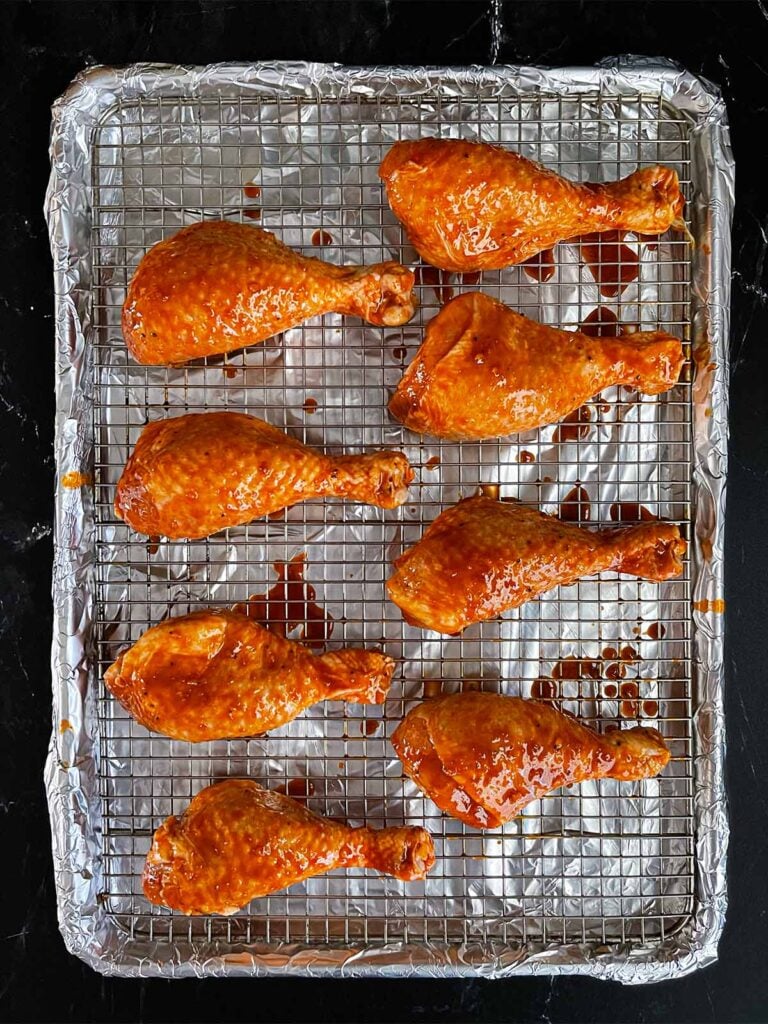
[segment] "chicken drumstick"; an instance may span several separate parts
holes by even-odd
[[[493,618],[557,586],[570,584],[581,578],[607,569],[659,582],[681,574],[681,559],[686,546],[676,525],[657,521],[597,531],[569,524],[518,503],[478,496],[463,500],[440,515],[427,529],[421,539],[395,561],[395,572],[386,585],[388,593],[410,624],[452,635],[475,622]]]
[[[232,412],[210,412],[151,422],[144,428],[117,485],[115,513],[139,533],[175,538],[200,538],[226,528],[248,522],[312,497],[333,496],[393,509],[404,502],[413,472],[404,454],[392,451],[331,457],[310,448],[256,417]]]
[[[497,269],[522,262],[560,241],[582,234],[619,229],[659,235],[671,226],[682,226],[683,199],[675,170],[660,166],[644,167],[621,180],[609,183],[574,183],[516,153],[489,144],[456,140],[425,139],[394,143],[378,170],[385,183],[389,202],[423,260],[452,272]]]
[[[424,879],[434,862],[434,846],[430,834],[420,827],[353,828],[316,815],[290,797],[264,789],[253,781],[231,779],[208,787],[197,794],[181,817],[170,816],[157,830],[144,868],[143,887],[148,900],[188,914],[232,914],[253,899],[285,888],[305,879],[336,868],[368,867],[405,881]]]
[[[236,612],[207,610],[169,619],[151,628],[105,672],[105,683],[122,705],[144,726],[178,740],[199,741],[249,736],[269,731],[291,720],[308,707],[325,699],[368,704],[383,704],[392,676],[395,661],[380,652],[350,648],[315,656],[301,644],[275,634],[248,617]]]
[[[392,736],[392,743],[408,774],[441,810],[475,828],[494,828],[512,819],[528,804],[552,790],[590,779],[611,778],[624,781],[645,779],[657,775],[669,761],[670,752],[656,729],[640,727],[600,734],[544,703],[482,692],[464,692],[423,702],[411,710]]]
[[[644,332],[616,338],[595,338],[533,322],[482,293],[465,293],[448,302],[427,327],[425,340],[401,380],[388,406],[394,416],[415,432],[456,440],[494,438],[557,422],[604,388],[615,384],[629,385],[646,394],[657,394],[675,386],[684,361],[681,341],[663,332]]]
[[[179,363],[256,344],[311,317],[329,312],[357,315],[375,325],[401,326],[414,315],[413,272],[393,261],[367,267],[334,265],[296,253],[264,229],[223,221],[205,221],[187,227],[152,247],[144,257],[130,282],[122,316],[123,336],[136,361],[147,364]]]

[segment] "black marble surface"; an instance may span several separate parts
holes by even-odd
[[[765,172],[768,109],[768,7],[763,3],[419,2],[207,3],[0,3],[0,563],[0,862],[0,1021],[435,1021],[768,1021],[768,961],[764,948],[768,907],[768,858],[765,836],[767,750],[763,732],[768,710],[765,633],[768,562],[765,525],[768,460],[766,385],[768,378],[768,188]],[[729,863],[730,908],[718,964],[687,979],[634,989],[581,979],[513,979],[502,981],[419,981],[214,980],[174,982],[105,980],[67,954],[58,935],[42,767],[50,730],[50,602],[53,394],[52,275],[42,208],[47,172],[49,105],[83,66],[148,60],[192,63],[280,58],[366,63],[456,64],[500,62],[579,64],[626,52],[668,56],[722,85],[729,108],[737,168],[731,344],[731,433],[726,557],[728,778],[732,835]]]

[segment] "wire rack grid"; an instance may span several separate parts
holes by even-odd
[[[656,946],[687,925],[695,898],[689,573],[660,586],[607,574],[559,591],[449,639],[406,626],[383,590],[391,562],[446,507],[481,487],[593,525],[659,515],[690,531],[691,427],[690,362],[675,390],[652,400],[616,387],[588,403],[577,422],[481,445],[421,440],[390,420],[385,403],[432,317],[451,294],[480,288],[536,320],[572,327],[595,322],[669,331],[689,341],[690,253],[686,239],[598,238],[592,250],[566,243],[525,266],[479,275],[449,275],[421,266],[387,205],[376,167],[395,140],[434,134],[503,143],[575,180],[614,179],[650,162],[674,166],[687,199],[692,195],[686,122],[654,96],[628,97],[597,91],[569,99],[547,94],[466,99],[436,95],[398,99],[282,99],[222,95],[213,100],[145,99],[118,102],[96,132],[93,189],[95,518],[97,540],[95,662],[99,678],[121,649],[159,619],[206,606],[230,606],[270,590],[291,560],[310,588],[295,582],[306,622],[286,622],[289,636],[300,638],[311,620],[328,647],[381,643],[401,664],[384,708],[323,704],[267,737],[194,745],[148,734],[99,686],[104,899],[118,927],[137,939],[166,943],[267,944],[500,943],[515,950],[568,944]],[[137,366],[127,355],[120,333],[120,310],[129,276],[150,245],[204,216],[261,224],[294,248],[335,262],[368,263],[394,257],[417,267],[419,311],[405,328],[376,330],[350,318],[326,315],[255,348],[177,368]],[[114,484],[146,420],[220,407],[247,411],[334,453],[400,446],[417,470],[407,505],[392,513],[339,502],[313,502],[203,541],[174,543],[136,535],[113,516]],[[258,901],[233,918],[182,918],[145,901],[139,879],[154,827],[214,778],[245,775],[304,798],[316,811],[371,825],[422,823],[434,834],[439,860],[426,883],[408,885],[354,870],[332,873]],[[444,816],[404,778],[388,739],[414,701],[464,686],[546,697],[601,729],[644,722],[662,729],[674,758],[660,779],[622,785],[605,780],[549,795],[501,830],[480,834]]]

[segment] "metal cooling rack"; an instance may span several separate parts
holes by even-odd
[[[149,735],[100,687],[99,707],[105,903],[118,927],[135,938],[170,944],[204,940],[234,944],[498,942],[511,949],[577,943],[628,948],[660,944],[688,922],[694,901],[690,573],[659,586],[605,574],[441,641],[405,625],[383,591],[390,561],[444,508],[483,485],[552,511],[578,482],[588,491],[592,523],[609,523],[612,502],[635,503],[690,530],[691,466],[690,364],[673,392],[645,400],[615,388],[589,404],[591,419],[584,437],[557,445],[552,427],[507,441],[459,445],[411,436],[388,418],[385,402],[446,292],[481,288],[536,320],[577,327],[598,304],[612,309],[620,321],[689,338],[691,256],[686,240],[668,235],[656,247],[626,239],[639,254],[639,278],[616,297],[602,297],[574,245],[556,247],[554,276],[540,283],[520,267],[472,278],[421,279],[418,316],[405,329],[370,329],[354,319],[326,316],[255,348],[181,368],[144,368],[128,360],[119,327],[126,282],[149,246],[203,216],[257,222],[305,253],[354,264],[389,258],[418,262],[388,207],[376,173],[379,160],[396,139],[438,134],[504,143],[576,180],[615,179],[646,163],[662,162],[677,169],[686,198],[691,199],[688,123],[654,96],[621,96],[598,90],[569,99],[543,94],[476,100],[449,98],[295,100],[238,96],[119,100],[95,132],[93,176],[95,518],[97,543],[95,642],[99,677],[124,645],[165,615],[240,602],[274,583],[273,565],[306,551],[306,577],[334,621],[328,646],[378,642],[404,661],[384,709],[322,705],[267,737],[192,745]],[[674,757],[661,778],[622,786],[606,780],[548,796],[500,831],[479,834],[442,815],[403,778],[387,740],[414,699],[465,685],[529,696],[536,679],[571,657],[597,661],[605,648],[630,645],[641,655],[625,669],[638,685],[642,719],[662,730]],[[337,451],[402,446],[417,469],[409,503],[395,512],[317,501],[198,543],[147,542],[116,520],[112,510],[115,482],[145,420],[221,407],[254,412],[304,441]],[[408,886],[359,871],[336,872],[259,901],[233,918],[184,918],[150,905],[141,894],[140,876],[153,829],[212,779],[245,774],[273,788],[304,777],[312,809],[355,822],[424,824],[435,836],[438,860],[427,882]],[[555,701],[599,728],[625,724],[606,678],[562,680]],[[667,630],[657,641],[646,634],[655,621]],[[322,251],[312,244],[318,230],[331,237]],[[249,182],[261,192],[253,199],[243,189]]]

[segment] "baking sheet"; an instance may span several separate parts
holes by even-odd
[[[726,344],[733,175],[724,108],[714,87],[670,65],[624,58],[597,69],[353,69],[305,64],[93,69],[77,79],[54,108],[51,181],[47,197],[57,296],[57,492],[52,744],[46,770],[62,931],[69,948],[103,972],[124,974],[484,974],[575,972],[641,982],[676,976],[712,961],[724,916],[727,827],[722,780],[722,543],[726,442]],[[695,245],[673,233],[656,245],[628,236],[618,260],[635,265],[636,277],[615,295],[602,295],[578,245],[557,246],[552,277],[512,268],[475,279],[420,270],[419,316],[402,330],[375,329],[350,318],[325,316],[254,349],[180,369],[137,367],[125,354],[118,317],[127,280],[149,244],[206,215],[259,223],[292,245],[335,262],[418,261],[385,201],[375,169],[394,140],[436,134],[501,142],[578,180],[612,179],[653,161],[679,170]],[[194,745],[149,736],[106,694],[100,676],[122,647],[159,618],[209,604],[227,606],[271,590],[290,560],[315,591],[300,590],[306,616],[330,646],[379,642],[403,661],[384,709],[322,705],[265,738]],[[537,320],[576,327],[601,307],[625,324],[668,329],[692,343],[689,369],[675,391],[651,400],[613,388],[589,405],[589,422],[564,434],[552,427],[500,442],[458,445],[417,438],[389,419],[385,403],[430,319],[449,294],[480,287]],[[566,588],[453,639],[407,627],[383,594],[389,564],[443,508],[482,485],[552,511],[581,486],[593,525],[636,505],[681,524],[691,544],[685,575],[661,586],[607,575]],[[198,543],[147,542],[115,519],[111,506],[115,481],[145,419],[222,407],[246,410],[331,451],[401,446],[418,470],[410,502],[393,513],[340,503],[313,503]],[[480,834],[446,818],[404,778],[387,740],[407,709],[423,696],[466,686],[528,696],[556,686],[556,702],[602,728],[644,720],[665,732],[675,759],[660,779],[622,786],[605,780],[548,796],[501,830]],[[235,918],[181,918],[143,900],[139,876],[153,828],[210,780],[238,774],[306,796],[312,808],[359,824],[423,823],[434,833],[439,861],[426,883],[408,885],[359,871],[335,872],[254,903]],[[599,262],[618,258],[604,240]]]

